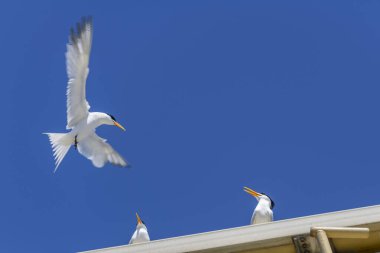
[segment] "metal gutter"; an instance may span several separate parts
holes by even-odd
[[[107,248],[82,252],[85,253],[144,253],[150,252],[159,253],[170,253],[191,252],[204,251],[226,247],[231,248],[241,245],[260,245],[260,247],[270,247],[292,241],[291,237],[296,235],[305,234],[309,234],[311,227],[349,227],[380,222],[380,205],[372,206],[335,212],[277,221],[269,223],[246,226],[204,233],[165,239],[153,241],[146,243]]]

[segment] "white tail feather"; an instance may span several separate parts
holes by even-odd
[[[55,173],[58,167],[69,150],[71,146],[72,142],[72,140],[71,136],[67,133],[43,133],[48,135],[50,142],[52,146],[56,166],[54,170],[54,174]]]

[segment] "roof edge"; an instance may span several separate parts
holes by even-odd
[[[88,251],[81,253],[144,253],[148,252],[163,253],[188,252],[219,248],[228,246],[259,242],[276,238],[280,238],[309,233],[312,226],[322,226],[349,227],[378,222],[380,222],[380,205],[371,206],[320,214],[295,218],[275,221],[268,223],[252,225],[207,232],[164,239],[139,244],[127,245]]]

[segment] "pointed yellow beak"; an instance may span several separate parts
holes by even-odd
[[[262,194],[259,193],[247,187],[244,187],[244,191],[251,195],[255,197],[258,197],[262,195]]]
[[[136,213],[137,223],[140,224],[142,224],[142,222],[137,212]]]
[[[119,122],[114,121],[114,125],[118,127],[124,131],[126,131],[126,130],[123,126],[118,123]]]

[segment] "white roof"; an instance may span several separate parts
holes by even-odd
[[[266,252],[269,248],[271,252],[296,252],[292,240],[295,235],[309,234],[311,226],[326,227],[369,227],[371,232],[369,239],[359,241],[351,239],[348,241],[343,241],[346,239],[334,239],[335,247],[348,247],[352,244],[356,251],[372,249],[380,250],[380,205],[328,213],[284,220],[275,221],[270,223],[252,225],[210,232],[153,241],[145,243],[107,248],[90,251],[86,251],[86,253],[145,253],[149,252],[160,253],[201,252],[239,252],[247,250],[257,252]]]

